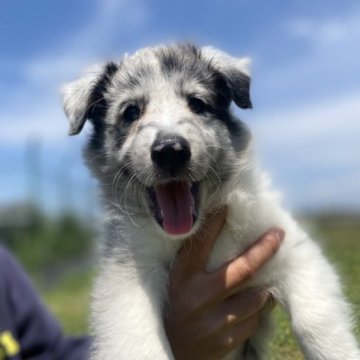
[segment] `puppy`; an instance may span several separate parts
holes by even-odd
[[[252,108],[249,92],[250,78],[247,59],[237,59],[212,48],[200,48],[190,45],[175,45],[142,49],[131,56],[126,56],[118,63],[111,62],[90,72],[83,78],[64,87],[64,108],[69,120],[71,136],[80,133],[87,119],[92,123],[92,134],[84,153],[88,165],[101,187],[107,219],[106,224],[106,237],[100,271],[93,294],[92,320],[95,337],[92,360],[143,359],[173,359],[162,321],[167,294],[168,273],[177,252],[183,241],[198,230],[206,214],[226,204],[229,210],[226,223],[213,249],[207,266],[211,272],[239,254],[270,227],[277,226],[285,230],[286,237],[278,253],[249,282],[248,286],[265,286],[289,314],[295,335],[306,358],[313,360],[359,360],[360,353],[351,329],[350,309],[341,292],[338,278],[318,247],[281,206],[266,177],[258,168],[253,157],[251,135],[245,124],[235,117],[230,108],[232,101],[241,109]],[[266,321],[263,321],[257,334],[248,341],[246,347],[241,346],[228,355],[225,359],[265,359]]]

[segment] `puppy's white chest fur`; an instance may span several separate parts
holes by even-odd
[[[241,252],[253,242],[265,231],[275,224],[285,230],[286,236],[278,253],[245,286],[258,286],[267,288],[288,313],[292,321],[293,330],[307,359],[359,359],[359,354],[356,342],[351,332],[350,308],[343,298],[337,276],[322,254],[318,247],[279,206],[275,195],[265,187],[250,203],[244,193],[235,191],[229,199],[228,208],[228,219],[213,249],[208,266],[210,272]],[[93,318],[98,337],[99,354],[94,353],[94,359],[100,359],[102,354],[114,359],[130,358],[143,359],[151,358],[172,359],[171,351],[162,326],[162,315],[167,294],[167,286],[169,266],[176,254],[179,244],[168,239],[160,239],[157,233],[152,231],[144,219],[143,227],[132,229],[131,244],[126,242],[115,251],[116,256],[108,258],[105,262],[96,286]],[[267,359],[266,340],[269,330],[268,321],[264,317],[256,335],[247,344],[253,348],[249,353],[241,346],[225,358],[227,359]],[[129,342],[137,347],[138,355],[134,354]],[[130,334],[136,337],[120,336],[116,334]],[[136,339],[143,339],[139,344]],[[241,216],[246,211],[246,217]]]

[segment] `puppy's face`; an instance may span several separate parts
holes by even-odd
[[[150,216],[156,226],[170,236],[185,237],[195,230],[203,213],[222,199],[224,188],[241,169],[241,162],[245,162],[249,135],[245,126],[230,113],[230,105],[233,100],[242,108],[251,108],[249,96],[249,78],[244,60],[234,59],[210,48],[199,49],[192,46],[145,48],[130,57],[125,57],[120,64],[110,63],[66,87],[64,93],[64,107],[70,121],[70,134],[79,134],[87,118],[93,123],[93,134],[86,150],[87,162],[100,181],[107,197],[127,214],[145,214]]]

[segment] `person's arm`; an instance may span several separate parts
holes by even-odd
[[[191,239],[183,246],[178,255],[170,276],[169,293],[169,304],[165,318],[165,329],[176,360],[187,359],[205,360],[218,359],[224,356],[240,344],[244,342],[255,332],[262,309],[271,299],[269,294],[264,290],[255,288],[239,292],[242,285],[276,253],[284,236],[282,230],[274,229],[266,233],[252,246],[240,256],[213,273],[206,272],[206,266],[212,246],[219,234],[225,221],[226,212],[225,210],[209,220],[196,239]]]
[[[11,335],[19,344],[19,354],[21,359],[35,358],[41,360],[55,359],[68,360],[78,360],[87,359],[89,347],[89,339],[85,337],[79,338],[65,337],[59,323],[52,315],[44,305],[23,269],[17,263],[14,259],[5,249],[0,246],[0,278],[2,293],[0,304],[0,312],[6,313],[6,318],[0,319],[0,329],[3,331],[8,331]]]

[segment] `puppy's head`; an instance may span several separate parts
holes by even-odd
[[[127,56],[119,63],[109,63],[92,71],[85,77],[64,87],[64,107],[70,123],[70,135],[79,134],[87,119],[93,124],[93,132],[85,153],[88,164],[99,179],[107,198],[129,214],[140,214],[150,216],[156,226],[169,235],[177,237],[187,236],[197,228],[199,220],[210,207],[219,205],[224,197],[224,189],[235,180],[246,167],[248,143],[250,137],[245,125],[233,116],[230,110],[231,101],[242,109],[252,108],[249,93],[250,79],[246,59],[235,59],[226,54],[211,48],[200,49],[190,45],[178,45],[169,47],[144,48],[131,56]]]

